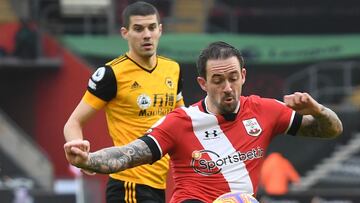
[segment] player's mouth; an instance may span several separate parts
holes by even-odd
[[[149,50],[153,48],[153,44],[151,43],[143,43],[142,46],[144,49]]]
[[[228,103],[226,104],[233,103],[235,101],[234,97],[230,96],[231,97],[226,97],[223,99],[224,103]]]

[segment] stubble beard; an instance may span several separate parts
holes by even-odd
[[[233,113],[236,109],[238,102],[239,101],[233,100],[235,101],[230,104],[220,103],[218,109],[219,107],[220,113],[220,114],[224,114]]]

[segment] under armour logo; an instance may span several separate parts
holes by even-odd
[[[214,130],[210,133],[209,131],[205,131],[205,138],[209,139],[214,138],[216,138],[218,136],[217,131],[218,130]]]

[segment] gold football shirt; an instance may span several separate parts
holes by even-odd
[[[109,132],[116,147],[124,145],[144,135],[147,130],[158,120],[170,112],[176,107],[184,104],[182,93],[182,83],[179,64],[172,60],[157,55],[157,64],[151,71],[142,67],[126,55],[123,55],[109,62],[103,67],[98,68],[89,79],[88,88],[83,98],[84,101],[95,109],[105,109]],[[154,163],[140,166],[110,175],[112,178],[151,186],[155,188],[164,189],[165,187],[169,158],[167,154],[160,160]]]

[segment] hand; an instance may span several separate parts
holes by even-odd
[[[307,93],[295,92],[294,94],[286,95],[284,97],[284,102],[287,106],[291,108],[297,112],[302,115],[311,115],[315,116],[319,115],[324,107],[315,100]]]
[[[90,143],[86,140],[72,140],[74,141],[70,141],[64,144],[64,149],[66,157],[69,163],[77,167],[81,168],[86,167],[88,163],[88,159],[90,147]]]

